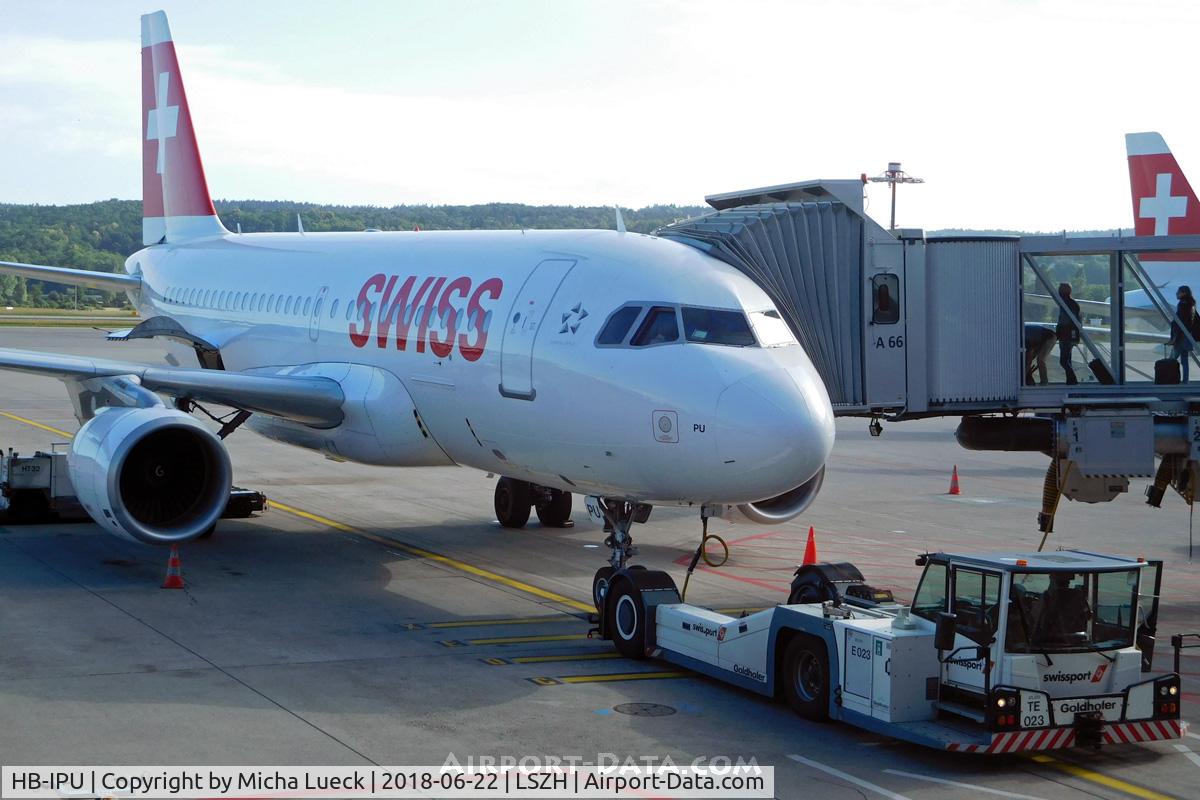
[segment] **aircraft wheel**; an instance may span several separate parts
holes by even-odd
[[[790,642],[785,653],[782,677],[785,695],[790,706],[800,716],[815,721],[827,721],[829,717],[828,707],[830,686],[828,657],[823,644],[806,636],[796,635]]]
[[[503,527],[520,528],[524,527],[530,516],[532,504],[530,486],[527,482],[503,476],[496,484],[494,499],[494,508],[497,519]]]
[[[612,589],[605,603],[609,624],[607,628],[618,651],[625,657],[639,660],[645,658],[646,629],[645,610],[642,603],[640,591],[629,580],[620,580]]]
[[[214,524],[210,526],[197,538],[200,539],[206,539],[211,538],[214,534],[217,526],[215,522]]]
[[[592,587],[592,594],[593,602],[598,612],[602,612],[602,605],[610,587],[610,582],[614,571],[611,566],[603,566],[598,569],[594,576]]]
[[[549,489],[549,500],[536,506],[536,513],[539,520],[545,527],[567,527],[570,521],[572,505],[572,493],[556,489]]]

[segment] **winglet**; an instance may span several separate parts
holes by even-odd
[[[174,242],[228,233],[217,216],[209,194],[174,45],[165,13],[158,11],[141,17],[143,190],[143,243],[149,245],[164,241]]]
[[[618,234],[626,234],[626,227],[621,210],[620,210],[619,206],[615,206],[616,220],[616,227]]]

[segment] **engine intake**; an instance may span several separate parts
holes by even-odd
[[[73,440],[67,461],[71,479],[80,503],[104,530],[119,537],[147,544],[174,544],[196,539],[218,521],[228,502],[232,479],[231,461],[221,440],[197,420],[180,411],[159,407],[105,409],[86,423]]]
[[[807,481],[792,489],[774,497],[750,503],[721,507],[717,516],[732,522],[749,522],[762,525],[779,524],[793,519],[809,507],[818,494],[823,483],[825,468],[823,465],[820,470]]]

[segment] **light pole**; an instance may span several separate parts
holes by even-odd
[[[864,172],[861,177],[864,184],[871,182],[886,183],[890,184],[891,200],[891,211],[889,231],[894,231],[896,227],[896,188],[899,183],[924,183],[923,179],[910,176],[903,172],[899,162],[889,162],[887,169],[881,176],[868,177]]]

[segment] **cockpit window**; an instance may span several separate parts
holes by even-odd
[[[678,325],[674,307],[654,306],[650,310],[631,343],[635,346],[645,346],[664,343],[674,342],[679,339]]]
[[[681,310],[686,341],[694,342],[744,347],[757,345],[744,313],[737,311],[684,307]]]
[[[642,307],[637,305],[621,307],[610,316],[597,338],[597,345],[618,345],[624,342],[625,338],[634,322],[642,311]]]
[[[796,339],[790,328],[778,311],[772,308],[767,310],[750,312],[748,316],[753,329],[762,347],[776,347],[797,344]]]

